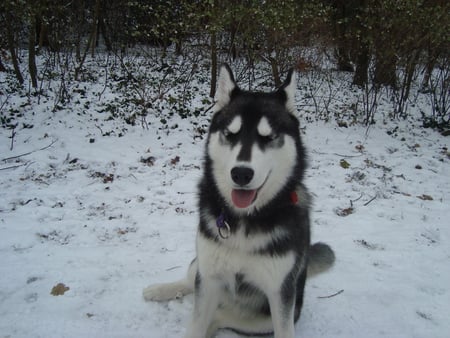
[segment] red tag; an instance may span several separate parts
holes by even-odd
[[[292,191],[290,195],[291,202],[294,204],[297,204],[299,199],[298,200],[298,196],[296,192],[294,191]]]

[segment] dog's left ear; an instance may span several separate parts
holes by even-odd
[[[296,73],[292,67],[288,72],[285,82],[282,84],[278,91],[282,96],[284,100],[286,108],[290,113],[295,114],[296,110],[295,105],[295,95],[297,87]]]

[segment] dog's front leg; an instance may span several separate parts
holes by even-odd
[[[294,303],[295,295],[288,298],[283,296],[282,291],[277,291],[279,292],[274,292],[267,295],[268,297],[274,332],[274,338],[294,338],[295,334],[294,319]]]
[[[195,284],[195,292],[193,318],[185,336],[187,338],[209,338],[214,333],[213,320],[219,304],[221,289],[221,287],[217,280],[208,277],[204,278],[197,273]]]

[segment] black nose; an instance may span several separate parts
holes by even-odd
[[[233,181],[240,186],[244,186],[250,183],[254,175],[254,173],[253,169],[246,167],[234,167],[231,171],[231,176]]]

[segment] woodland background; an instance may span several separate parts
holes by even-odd
[[[44,83],[49,80],[60,81],[60,92],[56,100],[60,104],[70,101],[69,82],[84,80],[90,76],[85,57],[107,52],[110,69],[121,68],[128,76],[122,82],[134,85],[138,115],[145,115],[156,100],[169,100],[171,104],[176,103],[178,112],[187,116],[195,113],[189,106],[189,84],[198,67],[209,68],[210,96],[214,96],[218,63],[225,61],[239,63],[237,78],[245,76],[250,88],[256,79],[255,67],[267,69],[260,79],[270,85],[280,85],[283,73],[293,65],[300,72],[323,71],[323,60],[327,59],[328,69],[351,72],[351,84],[364,90],[366,98],[359,113],[363,115],[362,122],[369,124],[374,122],[380,91],[386,90],[393,103],[392,117],[406,117],[408,108],[417,93],[427,94],[432,105],[432,111],[423,113],[424,125],[448,130],[450,118],[450,2],[443,0],[315,0],[311,1],[293,0],[261,0],[231,1],[209,0],[188,1],[184,0],[122,1],[115,0],[31,1],[7,1],[0,3],[0,71],[13,73],[18,87],[28,86],[28,92],[38,96],[44,93]],[[133,66],[133,57],[143,57],[159,74],[154,81]],[[165,95],[174,84],[168,84],[168,78],[175,72],[177,84],[184,84],[184,90],[178,95]],[[3,127],[13,120],[9,112],[1,111]],[[147,86],[159,88],[158,92],[150,94]],[[40,57],[45,61],[37,62],[36,57]]]

